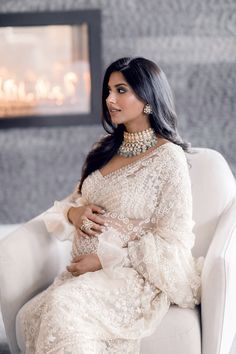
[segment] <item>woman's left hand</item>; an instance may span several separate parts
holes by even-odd
[[[98,270],[102,268],[101,263],[97,254],[87,254],[79,256],[78,256],[74,258],[69,266],[67,266],[67,270],[74,276],[78,276],[88,272],[93,272]]]

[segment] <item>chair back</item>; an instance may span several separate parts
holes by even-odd
[[[195,222],[194,231],[196,238],[195,245],[193,249],[194,256],[205,256],[207,252],[217,226],[217,224],[222,214],[232,202],[236,194],[236,186],[235,179],[228,164],[222,155],[218,152],[214,150],[205,148],[193,148],[193,154],[186,153],[187,159],[191,166],[189,171],[191,180],[193,200],[193,219]]]

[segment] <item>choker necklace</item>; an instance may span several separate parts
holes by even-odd
[[[122,143],[118,150],[118,155],[120,155],[126,157],[130,157],[138,155],[145,152],[146,151],[150,148],[156,145],[157,141],[157,137],[154,130],[151,128],[149,128],[143,131],[139,132],[137,132],[129,133],[125,131],[124,132],[123,142]]]

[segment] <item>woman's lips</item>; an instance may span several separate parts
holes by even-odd
[[[122,110],[116,109],[110,109],[109,111],[111,115],[114,115],[120,112]]]

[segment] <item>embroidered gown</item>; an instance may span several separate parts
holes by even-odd
[[[191,250],[194,244],[191,187],[187,161],[182,148],[172,143],[168,142],[132,163],[104,176],[97,170],[87,177],[83,184],[81,196],[75,191],[67,201],[55,202],[53,209],[45,213],[44,219],[48,232],[62,240],[72,239],[72,256],[93,253],[98,253],[103,269],[74,277],[67,270],[57,277],[51,286],[28,303],[21,315],[28,354],[139,354],[140,341],[142,337],[152,334],[163,318],[172,303],[184,308],[192,308],[200,302],[200,277],[201,259],[196,260],[192,257]],[[65,219],[69,207],[84,205],[89,203],[97,204],[106,210],[107,228],[97,237],[77,238],[74,226]]]

